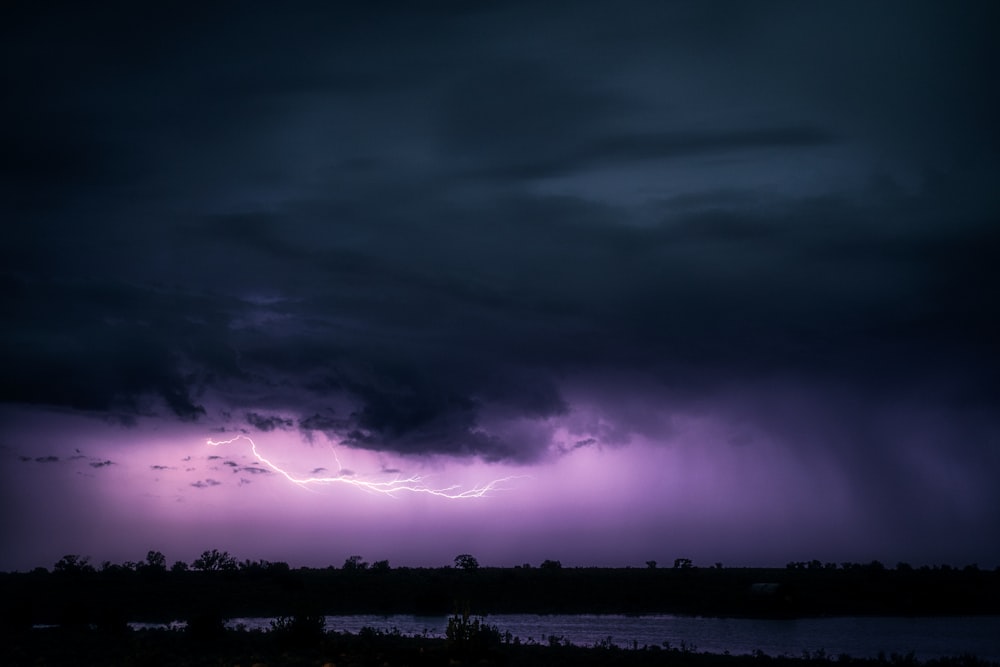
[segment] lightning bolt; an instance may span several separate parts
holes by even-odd
[[[239,440],[246,440],[250,445],[251,452],[258,461],[296,485],[303,487],[313,485],[346,484],[370,492],[393,496],[403,492],[432,495],[451,500],[486,497],[491,491],[502,491],[504,483],[525,476],[507,476],[461,492],[459,484],[441,488],[436,488],[425,485],[423,476],[415,475],[404,478],[400,477],[387,481],[372,481],[343,476],[297,477],[272,462],[260,454],[254,441],[248,435],[241,434],[227,440],[217,441],[210,439],[206,441],[208,445],[217,447],[234,443]],[[334,451],[334,457],[341,471],[343,469]]]

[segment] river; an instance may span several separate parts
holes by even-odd
[[[842,654],[858,657],[912,653],[920,660],[969,654],[1000,663],[1000,616],[946,617],[841,617],[794,619],[756,619],[701,617],[666,615],[627,616],[621,615],[556,615],[500,614],[485,617],[487,623],[526,642],[548,644],[551,636],[581,646],[609,643],[623,647],[654,645],[717,653],[748,654],[759,651],[772,656],[822,652],[834,658]],[[325,628],[330,631],[357,633],[365,627],[409,635],[444,637],[448,616],[374,615],[325,616]],[[232,618],[228,627],[268,630],[273,618]],[[150,627],[134,623],[132,627]]]

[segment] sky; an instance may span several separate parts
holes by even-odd
[[[1000,565],[1000,130],[998,8],[993,2],[622,2],[202,3],[157,8],[151,3],[18,3],[0,26],[5,101],[0,112],[3,242],[0,246],[0,570],[48,567],[66,553],[123,563],[155,550],[188,563],[206,549],[303,566],[339,565],[351,554],[396,565],[440,566],[467,552],[496,567],[558,559],[565,565],[641,566],[685,556],[702,565],[777,565],[802,560]]]

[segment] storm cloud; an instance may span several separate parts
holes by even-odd
[[[885,471],[895,459],[895,421],[933,405],[940,439],[970,461],[997,443],[1000,235],[998,231],[996,48],[992,5],[971,3],[956,11],[931,2],[861,7],[626,2],[612,8],[599,3],[491,4],[428,11],[307,8],[279,13],[267,6],[168,14],[136,7],[109,14],[69,7],[12,16],[3,30],[9,96],[1,131],[7,221],[0,289],[5,317],[0,395],[4,402],[52,407],[123,420],[151,416],[266,432],[295,428],[356,448],[527,463],[595,444],[624,445],[637,434],[653,438],[671,433],[671,414],[707,411],[748,428],[732,437],[753,447],[748,431],[767,432],[799,448],[830,447]],[[796,416],[778,396],[799,396]],[[560,426],[571,432],[565,444],[553,441]]]

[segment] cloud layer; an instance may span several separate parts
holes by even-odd
[[[588,442],[613,445],[671,434],[671,415],[703,412],[781,438],[794,447],[831,447],[893,461],[906,414],[933,409],[941,436],[934,455],[972,461],[997,445],[998,231],[995,51],[989,3],[953,10],[931,3],[861,8],[630,3],[613,11],[600,4],[486,4],[457,11],[342,11],[320,6],[279,14],[269,7],[168,16],[139,7],[111,15],[71,8],[12,16],[3,39],[10,96],[0,134],[8,237],[2,249],[2,401],[80,410],[129,423],[147,415],[267,432],[294,429],[365,449],[531,463]],[[778,396],[798,396],[804,403],[793,415]]]

